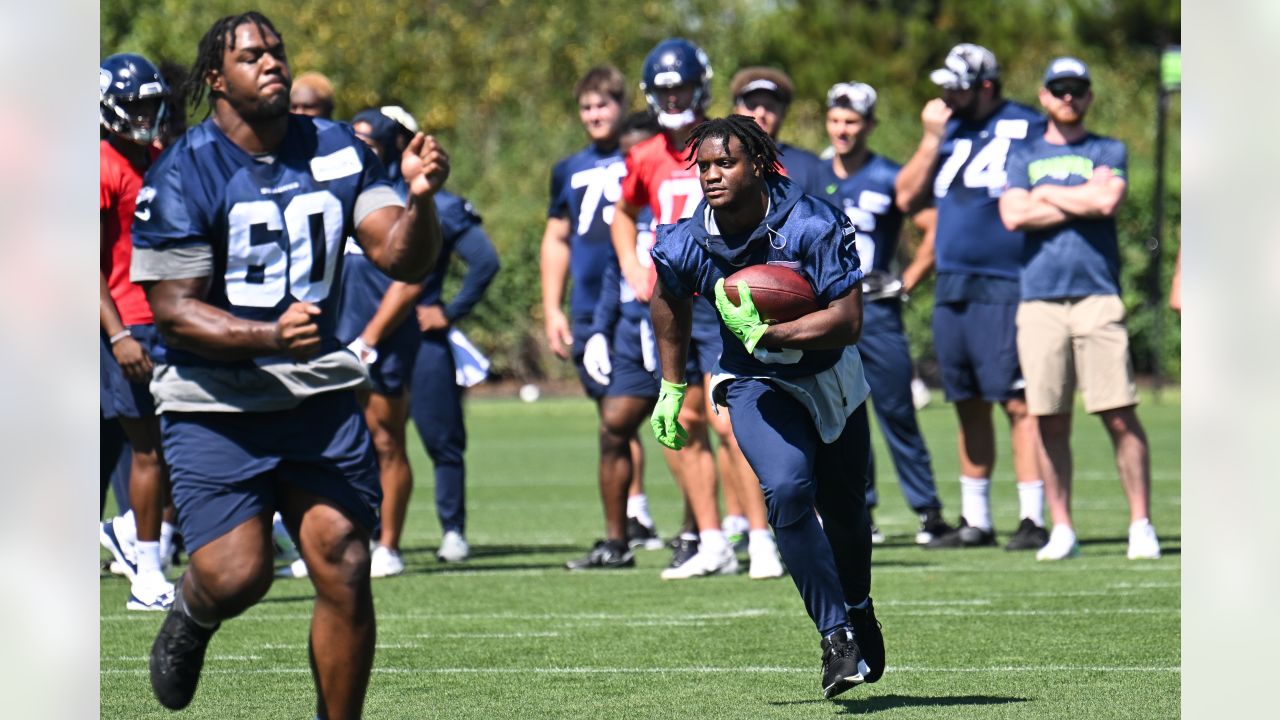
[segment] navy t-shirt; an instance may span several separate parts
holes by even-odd
[[[888,272],[896,252],[903,220],[903,215],[896,205],[894,184],[900,169],[899,165],[879,155],[871,154],[857,172],[844,179],[838,177],[830,163],[823,163],[818,173],[819,197],[845,212],[856,230],[855,245],[864,271],[878,270]]]
[[[827,164],[816,155],[806,150],[785,143],[777,142],[778,159],[785,170],[788,177],[798,184],[807,194],[817,195],[820,167]]]
[[[1115,218],[1074,218],[1059,226],[1027,232],[1022,257],[1021,297],[1025,300],[1050,299],[1119,294],[1119,258]],[[1114,175],[1127,180],[1127,155],[1125,145],[1120,141],[1090,133],[1076,142],[1060,145],[1050,143],[1041,135],[1019,146],[1010,157],[1008,168],[1008,187],[1028,190],[1041,185],[1077,186],[1087,182],[1096,167],[1108,166]]]
[[[610,228],[616,203],[621,196],[621,180],[626,174],[626,165],[617,148],[603,149],[593,144],[556,164],[551,175],[548,217],[565,218],[570,222],[570,275],[572,279],[570,314],[575,319],[589,319],[599,297],[605,268],[614,257]]]

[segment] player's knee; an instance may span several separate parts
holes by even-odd
[[[223,618],[233,617],[254,604],[269,592],[273,579],[273,566],[265,554],[246,554],[233,563],[220,563],[214,568],[201,567],[198,580],[194,585],[196,593],[201,596],[203,604],[216,608],[219,616]]]
[[[777,483],[763,487],[769,524],[775,527],[787,527],[801,520],[813,512],[814,502],[814,494],[800,483]]]
[[[324,528],[305,538],[312,546],[308,560],[318,565],[317,577],[333,580],[343,585],[354,585],[363,578],[367,579],[370,556],[368,545],[368,534],[345,517],[334,519]]]

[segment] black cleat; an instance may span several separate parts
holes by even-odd
[[[940,508],[929,508],[919,514],[920,528],[916,536],[916,543],[920,545],[926,545],[935,539],[954,531],[954,528],[943,519]]]
[[[626,533],[628,546],[632,548],[643,548],[647,550],[657,550],[663,548],[663,543],[657,533],[655,527],[645,525],[638,519],[634,517],[628,517],[627,522]]]
[[[169,611],[154,641],[150,655],[150,677],[153,690],[159,702],[170,710],[180,710],[190,703],[196,690],[209,640],[218,627],[207,629],[196,623],[181,606],[183,602],[180,583],[174,604]]]
[[[880,624],[875,616],[872,599],[868,598],[866,608],[862,609],[850,608],[847,613],[857,644],[867,668],[863,675],[866,683],[875,683],[880,679],[885,669],[885,646]]]
[[[631,567],[635,566],[634,555],[624,541],[599,540],[584,557],[566,562],[564,567],[570,571]]]
[[[821,645],[823,652],[823,670],[822,685],[824,698],[830,699],[863,682],[868,669],[866,662],[862,658],[858,644],[847,628],[841,628],[822,640]]]
[[[668,568],[678,568],[695,555],[696,555],[701,541],[697,538],[688,539],[681,536],[676,538],[676,542],[674,546],[672,558]]]
[[[1038,550],[1048,544],[1049,532],[1044,528],[1037,525],[1029,518],[1023,518],[1016,531],[1010,538],[1004,549],[1008,551]]]
[[[969,525],[966,519],[962,517],[959,526],[955,530],[935,538],[924,546],[930,549],[944,549],[990,546],[996,545],[994,529],[986,530]]]

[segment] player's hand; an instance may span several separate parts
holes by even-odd
[[[921,119],[924,133],[937,139],[941,138],[945,130],[945,125],[952,115],[952,111],[941,98],[934,98],[926,103],[921,114]]]
[[[660,392],[651,417],[651,426],[659,443],[673,450],[679,450],[687,443],[688,435],[686,430],[678,421],[678,416],[683,403],[688,383],[675,384],[663,379],[660,386]]]
[[[651,298],[651,288],[647,271],[637,263],[629,268],[623,268],[624,277],[635,295],[636,299],[642,303],[648,303]]]
[[[724,288],[725,279],[720,278],[715,285],[715,305],[725,326],[737,337],[741,340],[749,353],[754,352],[756,345],[767,330],[767,326],[761,318],[751,298],[750,289],[746,283],[739,281],[737,285],[741,304],[736,305],[728,298]]]
[[[603,333],[595,333],[587,341],[584,347],[584,354],[583,359],[584,369],[591,378],[601,385],[607,386],[610,382],[611,364],[609,353],[608,341]]]
[[[363,337],[358,337],[347,346],[347,349],[354,353],[363,365],[368,366],[374,364],[378,358],[378,352],[375,346],[371,345],[365,341]]]
[[[449,156],[434,137],[417,133],[403,152],[401,160],[401,171],[409,187],[409,194],[414,197],[424,197],[432,195],[444,186],[450,171]]]
[[[1105,184],[1116,177],[1111,168],[1107,166],[1096,166],[1093,170],[1088,182],[1092,182],[1096,183]]]
[[[115,342],[111,347],[112,354],[121,368],[126,379],[132,383],[138,383],[150,380],[153,367],[151,360],[146,351],[138,341],[130,336],[126,336]]]
[[[545,331],[549,348],[555,355],[563,359],[568,359],[573,342],[573,338],[568,321],[563,312],[557,310],[548,314],[545,323]]]
[[[312,303],[296,302],[290,305],[276,322],[275,334],[278,348],[295,360],[305,360],[313,356],[319,351],[321,343],[319,331],[315,318],[321,313],[321,309]]]
[[[443,307],[439,305],[418,305],[416,308],[416,316],[419,328],[422,333],[432,332],[449,328],[450,323],[444,312]]]

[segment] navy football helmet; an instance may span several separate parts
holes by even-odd
[[[651,109],[657,114],[660,124],[667,129],[677,129],[692,123],[696,113],[704,110],[710,100],[710,82],[713,72],[707,55],[700,47],[682,38],[670,38],[659,43],[645,58],[640,86]],[[691,106],[676,112],[668,112],[659,98],[659,91],[686,84],[693,85],[695,89]]]
[[[102,125],[112,132],[138,143],[149,143],[158,133],[166,113],[169,90],[159,70],[147,59],[138,54],[123,53],[109,56],[100,64],[100,120]]]

